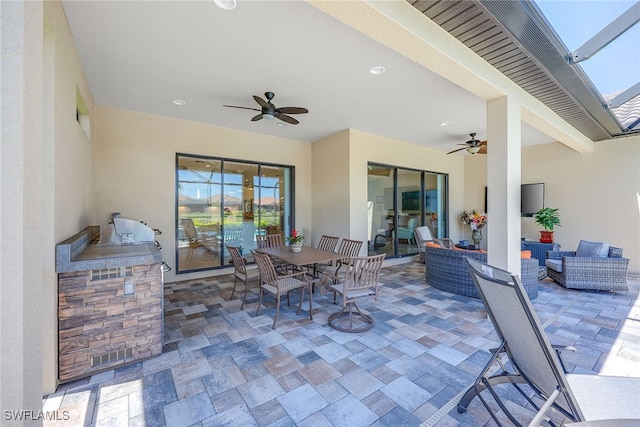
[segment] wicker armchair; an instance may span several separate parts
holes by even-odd
[[[629,260],[622,257],[622,248],[609,247],[607,257],[586,257],[576,256],[577,251],[548,251],[546,263],[548,276],[559,284],[567,288],[589,290],[624,291],[628,291],[627,278],[626,278]]]
[[[458,250],[426,246],[425,278],[428,284],[438,289],[457,294],[477,298],[481,297],[466,266],[466,257],[485,263],[487,259],[487,253],[471,250]],[[525,290],[530,299],[536,298],[538,291],[538,263],[536,259],[524,257],[521,261],[521,270],[520,277]]]
[[[447,238],[438,239],[433,237],[430,229],[426,226],[421,226],[414,229],[415,240],[417,244],[419,252],[419,258],[420,262],[425,263],[425,250],[427,242],[433,242],[438,244],[443,247],[451,249],[454,247],[454,243],[451,239]]]

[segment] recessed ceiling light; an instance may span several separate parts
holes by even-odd
[[[385,67],[383,66],[374,66],[370,68],[370,73],[373,75],[379,75],[384,73],[385,71]]]
[[[182,106],[183,106],[187,103],[183,100],[179,99],[173,99],[172,103],[173,102],[175,105]]]
[[[222,9],[226,10],[230,10],[235,9],[236,5],[237,5],[236,0],[213,0],[213,1],[216,5]]]
[[[452,123],[449,121],[444,121],[440,123],[440,126],[444,127],[447,126],[448,126]]]

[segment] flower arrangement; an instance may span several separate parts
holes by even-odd
[[[432,223],[436,223],[438,219],[438,217],[437,213],[432,213],[430,216],[430,220]]]
[[[460,219],[464,224],[469,225],[472,230],[480,230],[486,225],[487,221],[487,215],[483,212],[481,213],[476,210],[473,210],[470,212],[465,211],[460,215]]]
[[[300,235],[298,230],[294,229],[293,229],[291,233],[291,236],[286,238],[286,241],[292,244],[298,243],[302,243],[304,239],[304,236]]]

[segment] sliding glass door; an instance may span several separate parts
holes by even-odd
[[[178,273],[217,268],[228,265],[230,258],[225,245],[240,247],[244,256],[250,255],[250,250],[256,247],[255,238],[256,234],[280,234],[284,237],[283,231],[292,229],[292,167],[178,154],[176,158],[177,197],[176,202],[176,264]]]
[[[448,230],[446,219],[447,176],[442,174],[371,163],[368,166],[368,200],[369,254],[386,253],[388,257],[399,257],[418,254],[418,248],[414,236],[415,227],[425,225],[430,228],[434,237],[446,237]]]

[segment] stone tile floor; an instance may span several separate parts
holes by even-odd
[[[297,316],[294,296],[291,307],[283,305],[276,330],[270,329],[275,311],[273,300],[267,299],[256,317],[257,293],[250,293],[245,311],[240,310],[241,298],[229,299],[233,282],[231,275],[165,284],[165,348],[161,355],[60,386],[56,392],[43,398],[43,410],[65,414],[66,421],[45,421],[44,425],[83,426],[371,426],[489,426],[496,425],[476,398],[465,413],[459,414],[454,405],[488,360],[489,349],[497,345],[495,334],[479,300],[439,291],[424,283],[424,265],[414,262],[384,268],[378,303],[371,299],[359,305],[376,319],[372,330],[359,334],[342,333],[327,327],[327,316],[338,309],[327,295],[314,295],[313,322],[304,310]],[[566,353],[565,361],[570,372],[640,376],[640,278],[631,279],[628,293],[568,291],[546,279],[540,282],[540,292],[533,304],[553,344],[575,345],[577,353]],[[526,422],[533,414],[522,398],[506,387],[502,393],[516,416]]]

